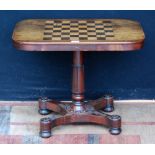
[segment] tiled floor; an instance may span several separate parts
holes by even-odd
[[[122,131],[121,135],[117,136],[111,136],[108,131],[108,130],[101,126],[91,125],[72,125],[60,126],[53,129],[53,136],[48,139],[43,139],[38,136],[39,128],[39,119],[44,116],[40,116],[38,113],[38,107],[36,102],[0,102],[0,143],[66,143],[101,143],[105,144],[110,143],[155,143],[155,103],[121,103],[116,103],[115,106],[116,111],[112,114],[118,114],[122,116]]]

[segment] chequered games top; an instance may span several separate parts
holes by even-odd
[[[106,20],[46,20],[44,24],[43,40],[46,41],[51,41],[76,42],[81,41],[79,42],[92,41],[102,41],[109,40],[113,39],[114,35],[113,30],[113,25],[112,21]]]

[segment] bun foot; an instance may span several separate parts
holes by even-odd
[[[48,100],[49,102],[49,99],[45,97],[43,98],[41,98],[38,100],[39,104],[39,111],[38,109],[39,114],[43,115],[47,115],[51,113],[52,111],[47,109],[46,106]]]
[[[39,132],[40,137],[44,138],[48,138],[51,137],[51,128],[52,122],[50,118],[42,118],[40,121],[40,134]]]
[[[118,115],[112,115],[111,117],[110,115],[111,124],[111,128],[110,126],[109,132],[113,135],[117,135],[121,133],[121,117]]]
[[[112,95],[105,95],[104,98],[106,101],[106,105],[102,110],[105,112],[113,112],[114,110],[113,97]]]

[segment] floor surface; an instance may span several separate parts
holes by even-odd
[[[88,143],[93,144],[110,144],[108,143],[115,144],[126,144],[155,143],[155,103],[121,103],[115,103],[115,111],[111,114],[118,114],[122,116],[122,133],[118,136],[114,136],[110,135],[107,129],[102,126],[90,125],[68,125],[56,127],[52,131],[53,136],[48,139],[43,139],[38,136],[39,128],[39,119],[43,117],[38,114],[38,107],[37,102],[2,102],[1,100],[0,105],[0,143],[44,143],[58,143],[65,144],[67,143],[71,144],[75,143],[82,144]]]

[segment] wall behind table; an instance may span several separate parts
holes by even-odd
[[[72,52],[59,52],[45,53],[25,52],[16,50],[12,45],[12,41],[11,38],[13,29],[16,23],[21,20],[31,18],[125,18],[139,21],[143,26],[146,36],[145,47],[141,50],[136,52],[114,53],[98,53],[100,52],[85,53],[86,89],[86,97],[96,98],[105,93],[111,93],[118,99],[155,99],[155,51],[154,53],[155,45],[155,11],[0,11],[0,100],[35,100],[40,96],[49,96],[55,98],[67,99],[70,97],[71,79],[72,70],[71,66],[72,62]]]

